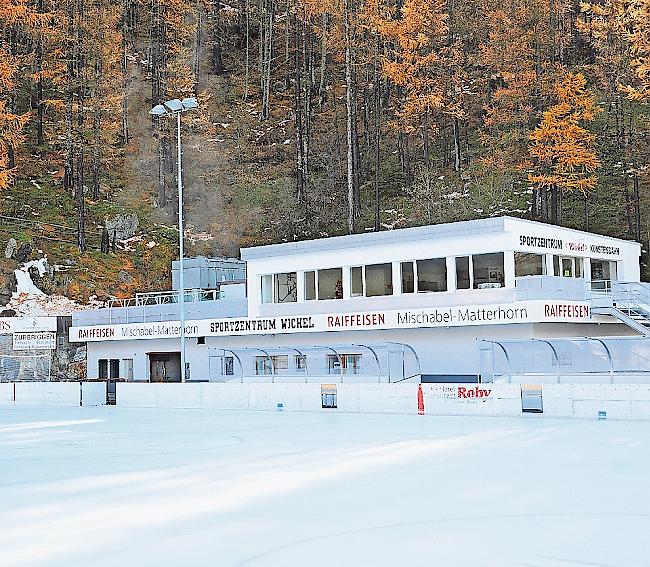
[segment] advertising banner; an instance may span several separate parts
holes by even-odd
[[[45,331],[47,332],[15,332],[13,335],[13,350],[54,350],[56,346],[56,332]]]
[[[185,334],[190,337],[279,334],[333,331],[450,327],[545,322],[592,322],[590,307],[586,302],[567,301],[531,300],[510,303],[394,310],[248,318],[207,319],[186,321]],[[113,325],[70,327],[70,342],[89,342],[142,339],[177,338],[181,335],[179,322],[154,322]]]

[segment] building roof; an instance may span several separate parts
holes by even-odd
[[[440,239],[505,232],[509,223],[524,223],[539,227],[547,227],[551,225],[534,221],[505,216],[491,218],[470,220],[377,232],[371,232],[309,240],[268,245],[241,249],[242,260],[247,260],[277,256],[284,256],[325,251],[410,242],[426,239]],[[593,233],[558,226],[557,229],[583,235],[593,235]],[[626,244],[639,244],[634,242],[606,236],[598,235],[599,237]]]

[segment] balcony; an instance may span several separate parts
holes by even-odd
[[[73,326],[107,325],[175,321],[180,320],[179,307],[179,291],[167,291],[166,292],[139,294],[132,298],[111,300],[105,308],[77,312],[73,314]],[[245,297],[228,298],[222,293],[216,290],[186,290],[184,297],[184,311],[186,320],[241,317],[247,316],[248,311]]]

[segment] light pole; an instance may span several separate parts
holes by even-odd
[[[183,199],[182,170],[181,131],[181,113],[198,108],[198,104],[196,98],[186,98],[182,100],[174,99],[155,106],[150,112],[151,115],[158,118],[163,117],[171,117],[176,116],[177,124],[177,150],[178,206],[179,244],[179,310],[181,351],[180,349],[181,382],[186,382],[185,322],[184,299],[185,298],[183,261],[184,257]]]

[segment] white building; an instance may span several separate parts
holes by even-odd
[[[203,290],[186,290],[187,379],[205,381],[399,381],[407,379],[427,381],[477,381],[477,339],[549,338],[646,334],[647,312],[638,298],[649,291],[647,284],[640,284],[639,243],[508,217],[495,218],[242,249],[247,272],[247,297],[242,300],[243,282],[224,282],[217,296]],[[168,292],[126,305],[76,314],[70,332],[71,340],[88,342],[88,378],[144,380],[180,380],[179,330],[176,292]]]

